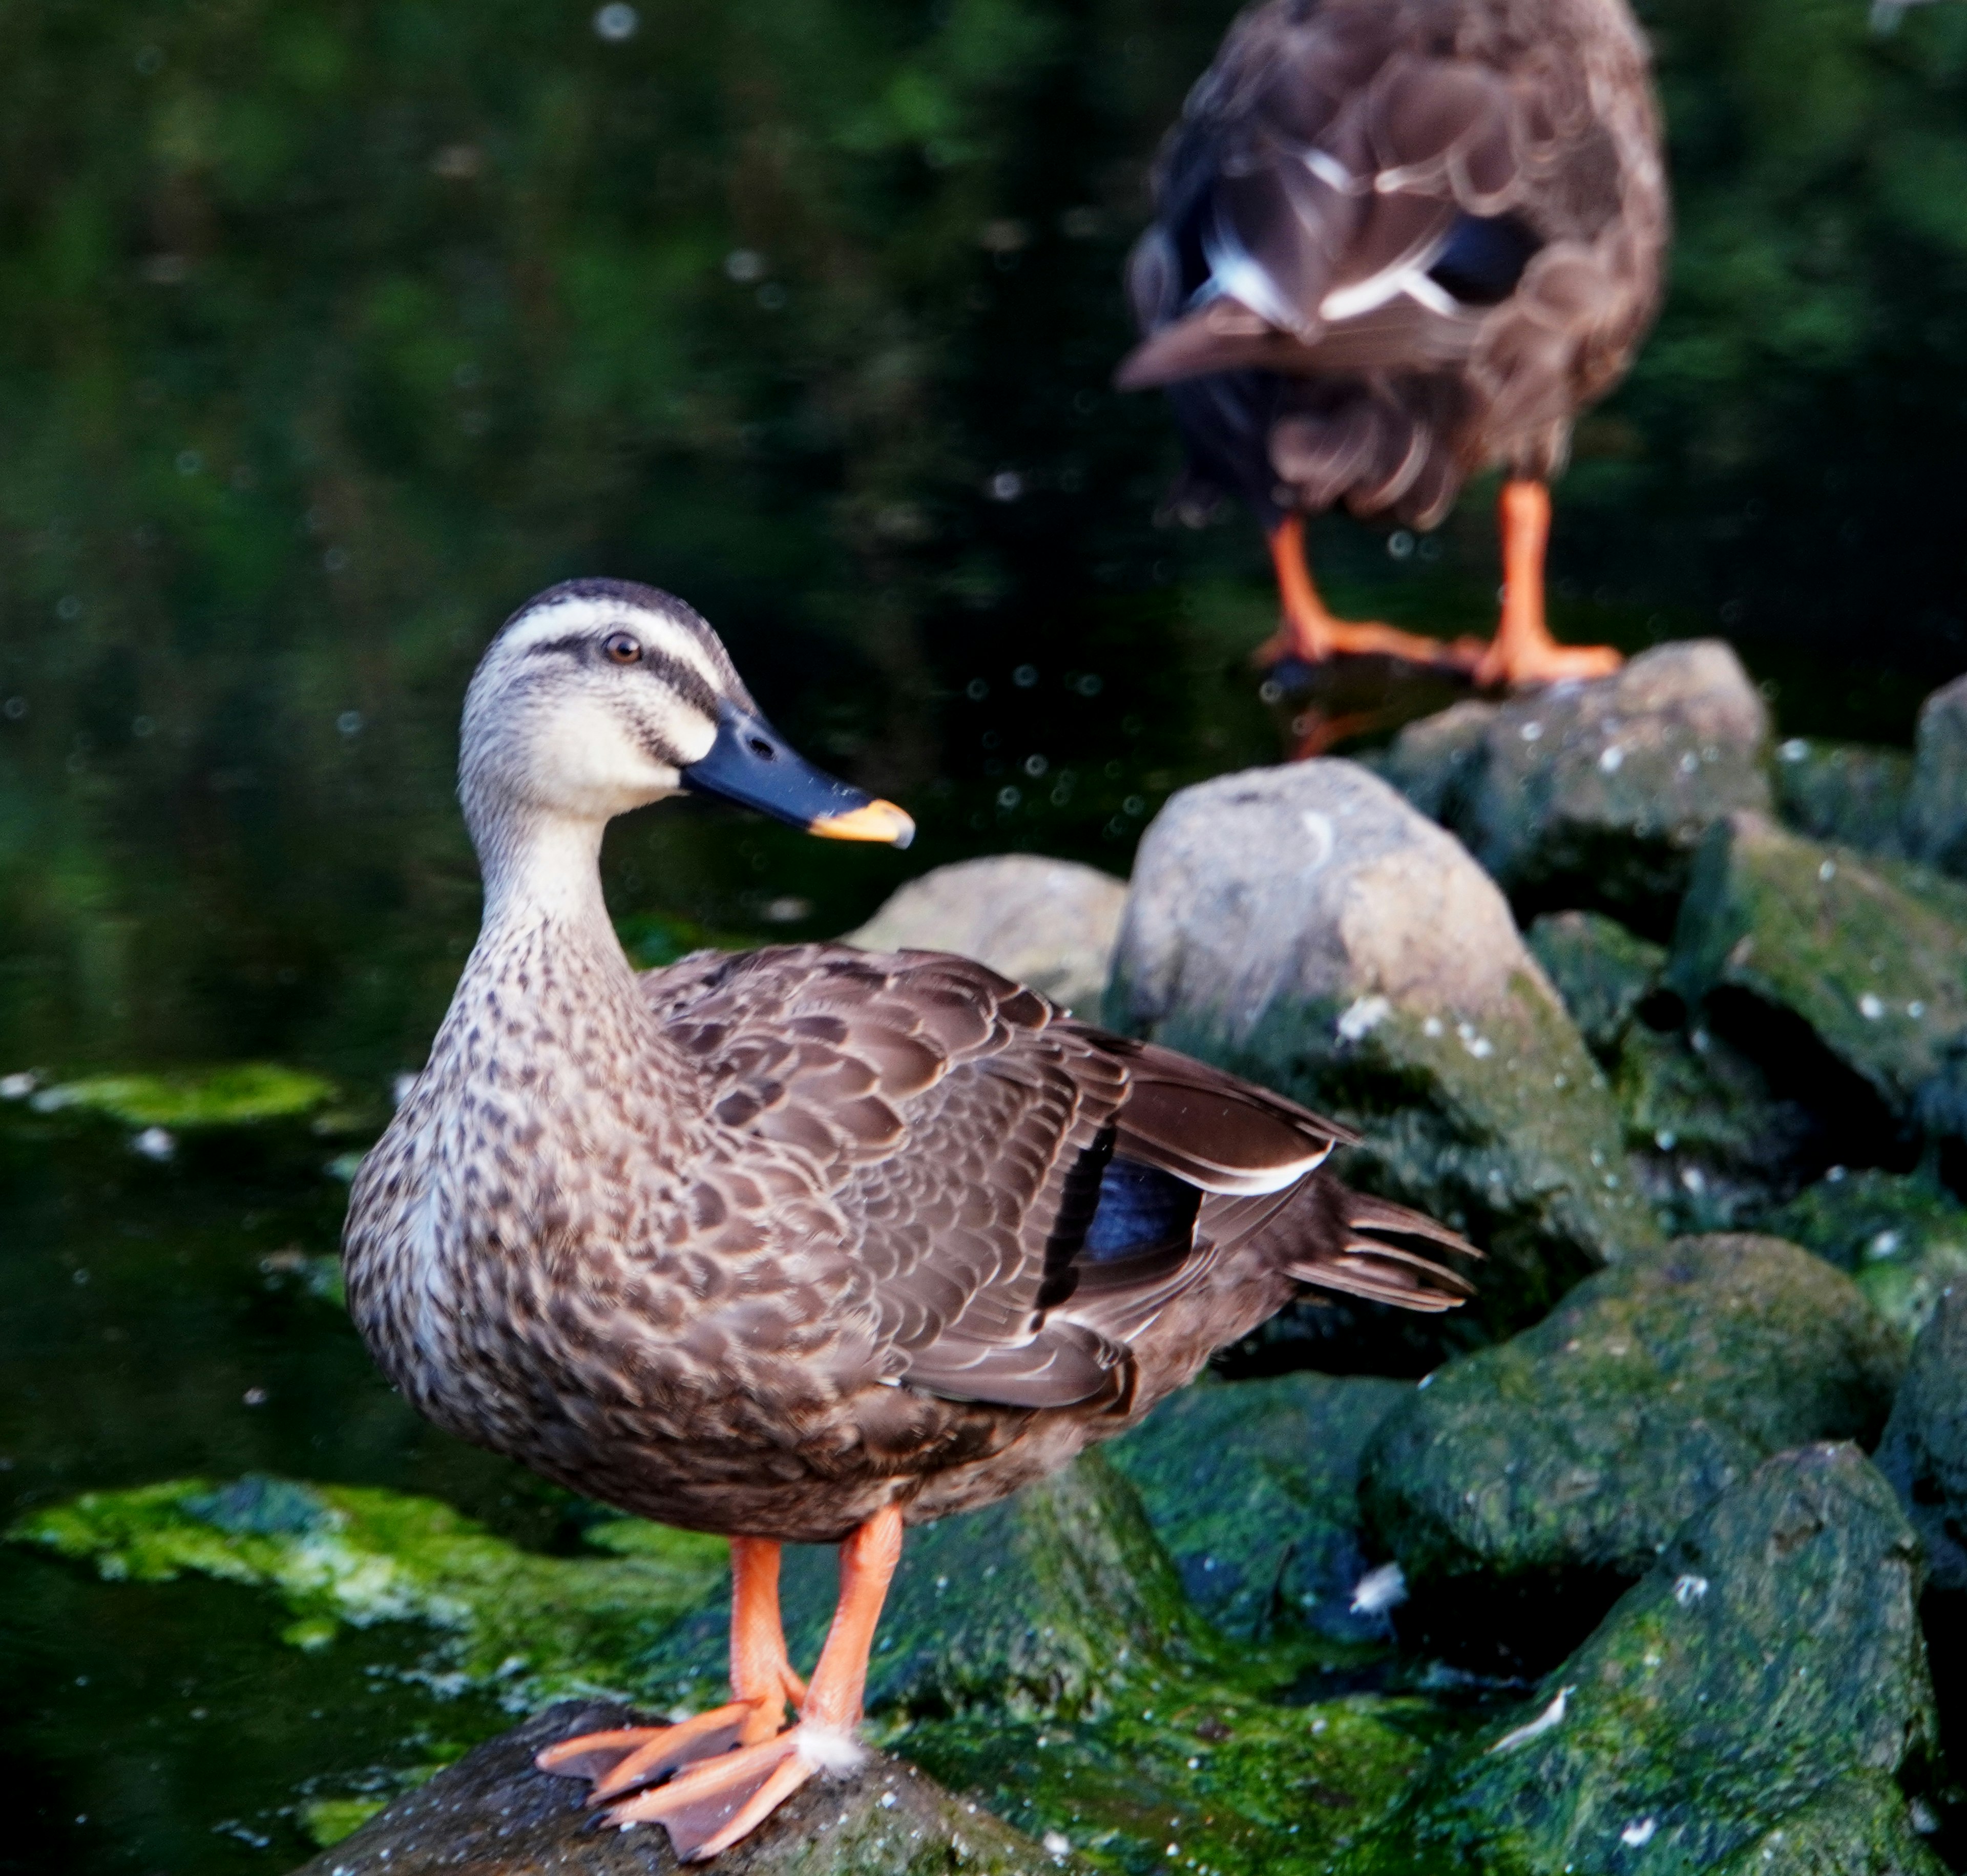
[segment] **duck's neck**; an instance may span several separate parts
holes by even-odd
[[[514,807],[485,819],[472,828],[483,876],[485,897],[483,932],[487,938],[498,932],[553,927],[572,937],[595,941],[619,952],[602,892],[599,862],[605,822]]]

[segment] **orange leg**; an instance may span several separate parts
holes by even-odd
[[[1513,478],[1504,483],[1498,505],[1505,580],[1502,614],[1497,632],[1474,669],[1478,686],[1520,686],[1609,675],[1623,664],[1621,654],[1610,647],[1569,647],[1559,644],[1549,633],[1545,612],[1544,567],[1552,507],[1547,485],[1539,480]]]
[[[667,1726],[620,1729],[580,1736],[543,1750],[535,1761],[541,1771],[594,1781],[591,1802],[600,1802],[651,1783],[687,1764],[770,1741],[780,1731],[787,1700],[797,1705],[805,1697],[806,1687],[790,1668],[783,1634],[778,1594],[780,1546],[774,1542],[741,1538],[732,1540],[733,1583],[731,1653],[733,1702]]]
[[[902,1522],[900,1510],[890,1506],[876,1513],[841,1547],[841,1596],[821,1659],[803,1701],[800,1722],[792,1729],[689,1767],[661,1787],[628,1797],[606,1812],[606,1821],[622,1826],[660,1821],[668,1831],[677,1856],[683,1861],[707,1860],[747,1836],[818,1770],[850,1771],[863,1752],[851,1736],[860,1717],[870,1652],[883,1603],[900,1552]],[[734,1629],[734,1664],[739,1655]]]
[[[1303,518],[1294,515],[1287,518],[1268,538],[1284,618],[1277,632],[1253,654],[1252,662],[1263,668],[1294,658],[1315,664],[1336,654],[1377,654],[1425,665],[1467,669],[1481,648],[1462,640],[1451,643],[1398,630],[1381,623],[1342,622],[1329,612],[1313,581],[1305,554]]]

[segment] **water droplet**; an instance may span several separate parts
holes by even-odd
[[[593,16],[593,27],[596,34],[607,42],[622,43],[633,37],[639,27],[639,16],[635,7],[625,3],[625,0],[611,0],[611,3],[601,7]]]

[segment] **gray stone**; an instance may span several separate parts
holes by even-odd
[[[1943,1876],[1947,1867],[1922,1840],[1904,1795],[1890,1777],[1877,1771],[1860,1771],[1841,1778],[1736,1850],[1720,1866],[1715,1876]]]
[[[1853,1276],[1876,1309],[1910,1338],[1924,1329],[1948,1287],[1967,1280],[1967,1210],[1928,1173],[1898,1176],[1872,1168],[1852,1173],[1834,1168],[1836,1174],[1809,1187],[1767,1219],[1766,1229],[1809,1248]]]
[[[1389,786],[1350,761],[1319,760],[1216,778],[1174,795],[1143,838],[1107,996],[1108,1019],[1122,1028],[1214,1061],[1352,1122],[1366,1138],[1345,1160],[1345,1175],[1468,1229],[1492,1254],[1471,1313],[1494,1327],[1529,1320],[1582,1271],[1657,1239],[1653,1219],[1632,1192],[1608,1087],[1541,970],[1525,948],[1500,892],[1454,839],[1419,814]]]
[[[1487,738],[1500,706],[1475,699],[1465,699],[1442,711],[1405,725],[1388,748],[1368,760],[1371,766],[1429,818],[1449,826],[1456,825],[1466,810],[1471,790],[1480,777],[1487,753]]]
[[[1668,980],[1691,1005],[1724,991],[1801,1019],[1824,1049],[1859,1079],[1894,1117],[1909,1118],[1920,1089],[1942,1067],[1944,1044],[1967,1028],[1967,886],[1918,867],[1804,840],[1762,815],[1739,812],[1715,825],[1704,844],[1675,932]]]
[[[1374,1429],[1413,1390],[1397,1380],[1300,1372],[1269,1379],[1199,1385],[1178,1393],[1105,1451],[1140,1493],[1151,1522],[1173,1557],[1191,1602],[1220,1629],[1238,1638],[1261,1639],[1294,1623],[1339,1640],[1379,1639],[1390,1632],[1384,1613],[1354,1610],[1352,1594],[1368,1568],[1360,1546],[1358,1482],[1361,1457]]]
[[[1519,903],[1600,905],[1650,919],[1684,887],[1694,850],[1708,826],[1732,809],[1768,809],[1768,715],[1762,698],[1726,643],[1703,641],[1664,644],[1638,656],[1613,676],[1514,699],[1501,706],[1486,731],[1486,755],[1455,826],[1476,856]]]
[[[1911,1361],[1878,1453],[1879,1467],[1893,1484],[1923,1542],[1935,1587],[1948,1590],[1967,1590],[1967,1282],[1946,1291],[1914,1346]]]
[[[1911,856],[1957,874],[1967,874],[1967,676],[1962,676],[1930,695],[1921,708],[1916,730],[1914,773],[1904,817],[1905,842]]]
[[[1813,1438],[1873,1437],[1884,1422],[1905,1362],[1904,1339],[1878,1317],[1850,1280],[1799,1248],[1766,1236],[1722,1235],[1688,1239],[1581,1283],[1544,1322],[1510,1341],[1452,1361],[1387,1418],[1368,1445],[1361,1493],[1370,1524],[1402,1566],[1411,1587],[1453,1604],[1478,1575],[1545,1585],[1576,1573],[1639,1576],[1681,1525],[1776,1451]]]
[[[567,1703],[554,1707],[479,1748],[310,1861],[296,1876],[649,1876],[680,1868],[659,1827],[596,1831],[583,1782],[538,1772],[531,1760],[542,1746],[579,1732],[636,1723],[636,1715],[612,1704]],[[843,1778],[814,1778],[751,1836],[715,1861],[719,1876],[1033,1876],[1084,1865],[1019,1835],[973,1802],[956,1798],[903,1762],[874,1752],[858,1769]]]
[[[1892,857],[1907,857],[1904,822],[1913,774],[1913,759],[1901,750],[1794,737],[1778,745],[1773,772],[1777,814],[1787,826],[1807,838]]]
[[[1613,1057],[1639,1006],[1660,986],[1668,954],[1664,948],[1639,938],[1605,915],[1575,910],[1545,915],[1534,921],[1525,935],[1528,947],[1550,978],[1587,1044],[1603,1061]]]
[[[1917,1610],[1921,1574],[1918,1542],[1885,1482],[1852,1445],[1815,1445],[1772,1457],[1683,1529],[1593,1635],[1521,1707],[1487,1726],[1410,1804],[1401,1830],[1416,1855],[1408,1867],[1501,1872],[1583,1871],[1682,1876],[1725,1868],[1877,1871],[1892,1864],[1821,1861],[1836,1821],[1818,1807],[1848,1806],[1845,1836],[1886,1797],[1891,1774],[1920,1770],[1935,1748],[1935,1713]],[[1792,1818],[1820,1849],[1818,1861],[1730,1863],[1750,1846],[1779,1850],[1775,1830]],[[1923,1870],[1897,1825],[1890,1832],[1910,1870]],[[1868,1779],[1872,1799],[1860,1800],[1853,1780]]]
[[[1084,1015],[1097,1016],[1127,892],[1126,883],[1090,867],[1055,859],[1014,853],[938,867],[903,886],[859,929],[846,935],[845,941],[870,950],[914,948],[946,951],[970,957]]]

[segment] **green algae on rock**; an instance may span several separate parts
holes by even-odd
[[[1873,854],[1903,858],[1907,854],[1904,825],[1913,776],[1913,759],[1901,750],[1793,737],[1778,747],[1773,770],[1777,815],[1787,826],[1809,839],[1852,848]]]
[[[1691,1006],[1723,991],[1799,1018],[1827,1051],[1865,1083],[1891,1114],[1903,1119],[1942,1064],[1942,1045],[1967,1028],[1967,886],[1923,868],[1805,841],[1759,815],[1736,814],[1717,824],[1702,847],[1675,935],[1668,980]]]
[[[1878,1312],[1910,1338],[1924,1329],[1946,1289],[1967,1279],[1967,1210],[1929,1173],[1898,1176],[1871,1168],[1849,1173],[1836,1168],[1836,1174],[1807,1188],[1767,1219],[1767,1229],[1810,1249],[1852,1275]]]
[[[1588,1047],[1603,1061],[1613,1057],[1638,1009],[1660,986],[1667,958],[1666,948],[1640,938],[1605,914],[1575,910],[1543,915],[1533,922],[1525,934],[1526,943],[1548,976]]]
[[[1921,1772],[1934,1748],[1936,1721],[1917,1610],[1921,1574],[1919,1542],[1885,1482],[1852,1445],[1814,1445],[1771,1458],[1684,1529],[1587,1642],[1518,1710],[1485,1727],[1410,1795],[1396,1820],[1351,1867],[1361,1871],[1462,1867],[1508,1876],[1570,1870],[1691,1876],[1720,1867],[1792,1816],[1826,1842],[1837,1819],[1805,1807],[1856,1803],[1849,1778]]]
[[[1859,1771],[1840,1778],[1730,1855],[1715,1871],[1714,1876],[1944,1876],[1947,1867],[1922,1840],[1904,1796],[1891,1778],[1878,1771]]]
[[[1878,1467],[1895,1487],[1908,1516],[1924,1543],[1935,1588],[1949,1592],[1967,1590],[1967,1283],[1946,1292],[1917,1341],[1877,1455]]]
[[[1626,1579],[1642,1574],[1678,1527],[1774,1453],[1811,1438],[1873,1437],[1884,1422],[1904,1365],[1904,1338],[1878,1316],[1849,1280],[1801,1248],[1768,1237],[1691,1238],[1581,1283],[1545,1321],[1510,1341],[1455,1361],[1387,1417],[1368,1446],[1361,1490],[1370,1524],[1400,1562],[1416,1595],[1453,1600],[1513,1578],[1531,1587],[1594,1572]]]
[[[329,1645],[341,1626],[404,1620],[427,1623],[440,1637],[428,1667],[441,1684],[492,1688],[515,1711],[567,1694],[622,1690],[661,1699],[668,1691],[647,1666],[657,1643],[678,1619],[715,1593],[727,1564],[722,1542],[625,1519],[592,1528],[589,1539],[615,1555],[560,1559],[523,1552],[437,1502],[370,1488],[313,1485],[250,1474],[226,1486],[195,1479],[91,1494],[18,1520],[8,1536],[93,1564],[105,1578],[158,1582],[190,1572],[273,1591],[293,1616],[286,1639],[302,1648]]]
[[[1387,1632],[1384,1615],[1353,1611],[1351,1594],[1367,1568],[1359,1545],[1358,1470],[1368,1439],[1387,1414],[1412,1391],[1409,1384],[1383,1379],[1300,1372],[1271,1379],[1196,1385],[1161,1403],[1141,1426],[1106,1448],[1111,1461],[1137,1488],[1156,1533],[1172,1555],[1187,1594],[1201,1613],[1227,1634],[1260,1639],[1294,1623],[1345,1642],[1377,1638]]]
[[[318,1075],[272,1064],[247,1063],[150,1074],[118,1074],[85,1077],[44,1087],[30,1098],[33,1111],[44,1114],[66,1111],[97,1114],[131,1127],[183,1132],[239,1126],[305,1116],[325,1106],[338,1096],[334,1084]]]
[[[1216,779],[1175,795],[1150,828],[1140,848],[1106,1007],[1119,1027],[1211,1060],[1338,1115],[1366,1136],[1346,1159],[1347,1177],[1465,1229],[1491,1256],[1473,1303],[1431,1332],[1454,1344],[1532,1320],[1583,1272],[1659,1239],[1653,1217],[1633,1187],[1605,1079],[1520,938],[1499,890],[1456,842],[1358,764],[1322,759]]]
[[[636,1716],[620,1706],[570,1703],[554,1707],[484,1745],[392,1803],[304,1866],[296,1876],[440,1876],[466,1867],[477,1876],[655,1876],[679,1868],[661,1829],[596,1831],[581,1782],[537,1771],[533,1755],[547,1744],[581,1732],[633,1723]],[[954,1797],[902,1763],[874,1753],[847,1775],[812,1780],[757,1832],[717,1859],[719,1876],[1042,1876],[1085,1868],[1064,1842],[1044,1845],[1020,1836],[974,1800]]]

